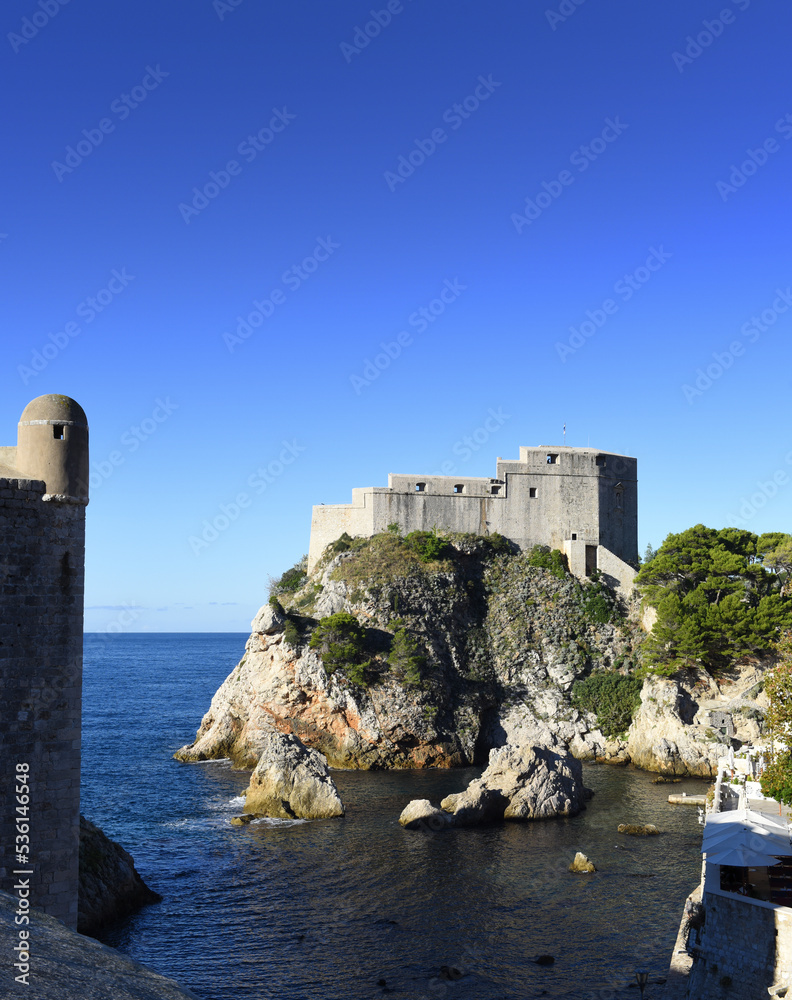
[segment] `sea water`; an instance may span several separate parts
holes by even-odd
[[[653,786],[652,775],[630,767],[584,766],[584,779],[596,793],[585,812],[571,819],[432,832],[405,832],[396,820],[411,798],[439,799],[463,788],[481,769],[405,771],[333,771],[346,811],[346,818],[315,822],[262,820],[241,828],[229,823],[241,811],[248,775],[223,762],[188,764],[173,760],[173,752],[192,739],[215,691],[244,653],[245,634],[87,634],[85,643],[82,812],[131,853],[143,878],[164,900],[104,930],[101,940],[187,987],[204,1000],[334,1000],[453,998],[457,1000],[522,1000],[535,997],[606,998],[638,996],[628,985],[637,968],[648,967],[653,980],[666,974],[685,898],[699,880],[701,836],[695,809],[667,804],[668,791],[702,793],[702,781]],[[659,837],[633,838],[616,833],[622,822],[653,823],[663,831]],[[579,849],[596,863],[595,875],[570,874],[566,869]],[[553,965],[536,964],[539,955],[552,955]]]

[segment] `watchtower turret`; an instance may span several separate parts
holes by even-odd
[[[81,406],[67,395],[48,394],[37,397],[26,406],[19,421],[16,465],[30,478],[44,481],[49,494],[63,495],[78,498],[87,498],[89,476],[88,425],[86,416]]]

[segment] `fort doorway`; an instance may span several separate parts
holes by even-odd
[[[597,546],[591,545],[586,545],[585,550],[585,572],[586,576],[590,576],[597,570]]]

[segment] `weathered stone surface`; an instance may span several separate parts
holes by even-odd
[[[583,808],[585,800],[591,794],[583,787],[581,763],[564,751],[538,747],[508,745],[491,751],[489,765],[480,778],[473,781],[464,792],[448,796],[441,803],[442,808],[454,815],[456,825],[465,826],[503,819],[514,820],[548,819],[560,815],[573,816]]]
[[[30,911],[30,924],[21,928],[14,923],[18,901],[12,896],[0,891],[0,937],[10,951],[12,944],[19,942],[19,930],[27,930],[32,943],[30,985],[15,982],[15,976],[21,974],[13,966],[14,959],[7,959],[0,964],[0,995],[4,997],[23,997],[27,1000],[158,1000],[196,1000],[195,995],[172,980],[156,973],[92,939],[68,929],[61,921],[35,910]]]
[[[117,843],[108,838],[101,830],[84,817],[80,815],[79,880],[79,903],[78,930],[82,935],[98,932],[103,926],[140,909],[144,905],[160,901],[162,897],[147,886],[134,867],[133,858]]]
[[[318,751],[307,748],[293,735],[275,734],[262,754],[253,773],[246,793],[245,812],[253,815],[283,818],[321,819],[344,816],[344,808],[328,769],[326,760]]]
[[[252,632],[271,635],[282,632],[286,622],[286,617],[281,608],[272,606],[268,603],[261,607],[257,614],[251,623]]]
[[[411,800],[399,816],[399,824],[409,830],[422,829],[428,829],[435,830],[442,829],[450,825],[451,819],[447,813],[431,804],[428,799]]]
[[[591,873],[596,872],[596,866],[588,859],[586,855],[581,852],[576,852],[575,858],[569,867],[569,872],[580,873]]]

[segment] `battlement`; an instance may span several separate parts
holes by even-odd
[[[313,511],[308,567],[311,572],[327,546],[345,532],[352,536],[369,537],[396,523],[403,532],[432,529],[483,534],[500,533],[524,550],[540,543],[566,552],[572,573],[583,578],[598,568],[607,574],[609,582],[625,591],[631,588],[637,562],[637,459],[596,449],[545,445],[537,447],[520,446],[518,460],[496,459],[496,477],[478,477],[389,474],[387,487],[354,488],[352,503],[316,506]]]

